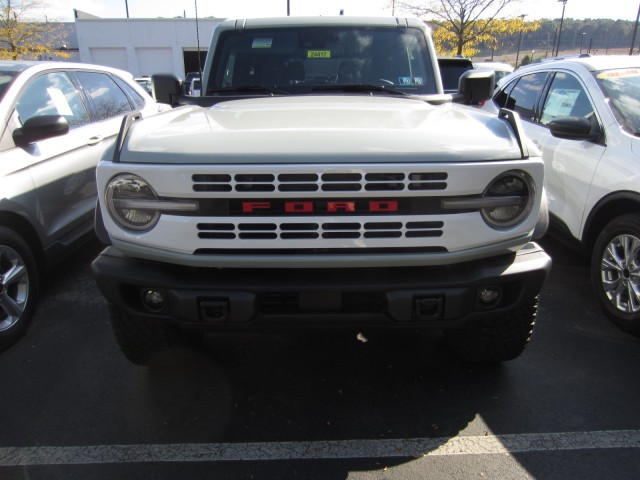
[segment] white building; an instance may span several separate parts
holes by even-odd
[[[214,27],[224,19],[211,18],[197,19],[192,18],[120,19],[104,19],[75,10],[75,23],[80,62],[110,66],[128,71],[137,77],[148,76],[158,73],[172,73],[183,79],[188,72],[195,72],[204,66],[204,61]]]

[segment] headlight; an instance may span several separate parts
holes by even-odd
[[[143,178],[130,174],[124,174],[113,178],[106,187],[106,203],[112,218],[124,228],[137,231],[149,230],[155,226],[160,216],[160,211],[154,207],[154,201],[159,200],[152,187]]]
[[[172,213],[177,214],[197,211],[199,207],[198,201],[192,200],[159,198],[151,186],[141,177],[131,174],[122,174],[113,178],[108,184],[106,190],[106,204],[111,217],[123,228],[136,231],[144,231],[152,229],[159,220],[161,213]]]
[[[510,171],[502,174],[491,182],[483,194],[481,213],[483,218],[488,225],[494,228],[506,228],[514,226],[524,220],[531,211],[535,194],[534,184],[530,177],[523,171]]]

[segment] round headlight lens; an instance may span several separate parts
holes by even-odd
[[[490,183],[483,195],[488,205],[481,210],[484,220],[491,226],[495,228],[506,228],[514,226],[524,220],[532,209],[535,192],[534,184],[530,177],[523,171],[509,171],[499,176]]]
[[[106,201],[108,209],[113,219],[119,224],[126,229],[138,231],[144,231],[153,228],[159,220],[160,212],[156,209],[149,208],[158,197],[153,189],[145,180],[138,176],[130,174],[125,174],[114,177],[107,186],[106,193]]]

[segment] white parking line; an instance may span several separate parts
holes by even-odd
[[[270,461],[279,460],[355,459],[360,458],[415,458],[427,456],[479,455],[529,452],[624,448],[640,448],[640,430],[606,431],[471,436],[462,436],[451,438],[428,438],[377,440],[314,441],[306,442],[181,444],[123,445],[11,447],[0,447],[0,466],[111,464],[170,462]]]

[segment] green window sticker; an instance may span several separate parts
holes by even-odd
[[[331,51],[327,50],[309,50],[307,53],[307,58],[312,59],[327,59],[331,58]]]

